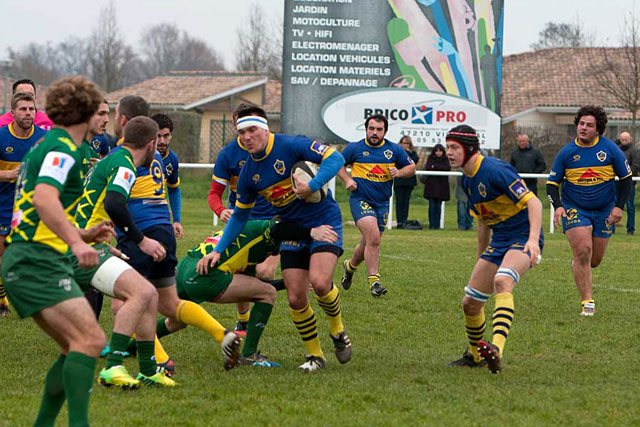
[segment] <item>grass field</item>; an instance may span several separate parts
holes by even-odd
[[[224,372],[218,345],[204,333],[191,328],[162,340],[177,365],[178,389],[143,389],[131,392],[94,386],[91,404],[91,421],[96,426],[310,425],[640,425],[637,392],[640,378],[638,312],[640,293],[636,262],[640,236],[627,236],[622,226],[612,240],[602,265],[594,271],[594,293],[599,309],[594,319],[579,318],[580,300],[571,277],[569,245],[562,234],[547,234],[542,264],[525,276],[515,290],[516,315],[505,353],[505,369],[497,376],[484,369],[456,369],[443,366],[461,355],[466,345],[460,301],[475,259],[475,233],[455,230],[455,204],[447,206],[446,230],[424,231],[393,230],[384,234],[380,270],[389,294],[378,300],[368,294],[364,268],[357,272],[352,289],[342,292],[343,317],[353,344],[353,361],[341,366],[333,355],[326,317],[312,298],[328,363],[327,370],[305,375],[295,369],[303,360],[304,348],[290,319],[284,293],[278,294],[278,302],[259,348],[284,367],[280,369],[240,368]],[[26,425],[32,423],[38,407],[45,372],[56,357],[56,346],[29,320],[21,320],[14,314],[0,322],[0,425]],[[208,178],[186,175],[183,179],[183,220],[186,236],[178,245],[179,257],[211,231],[211,216],[206,200]],[[206,308],[227,327],[234,326],[234,306],[205,304]],[[409,217],[427,223],[426,202],[416,193]],[[345,255],[350,255],[360,235],[353,226],[345,226]],[[101,321],[109,334],[112,317],[105,308]],[[137,372],[137,360],[126,360],[130,371]],[[66,425],[66,406],[57,423]],[[548,226],[548,201],[546,207],[543,225]],[[350,220],[345,204],[341,202],[345,219]],[[338,200],[346,200],[340,186]],[[337,268],[334,277],[338,283],[341,272]]]

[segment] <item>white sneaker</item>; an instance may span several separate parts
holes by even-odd
[[[326,365],[325,359],[316,356],[306,355],[306,362],[299,366],[298,368],[306,373],[322,369],[324,369]]]
[[[582,311],[580,315],[583,317],[590,317],[594,316],[595,312],[595,302],[586,302],[582,304]]]
[[[225,370],[229,370],[234,368],[239,362],[240,358],[240,350],[242,339],[242,335],[234,331],[226,331],[221,344],[222,354],[224,362],[224,366]]]

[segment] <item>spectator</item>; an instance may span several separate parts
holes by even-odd
[[[470,208],[467,194],[464,191],[462,187],[462,176],[457,176],[456,179],[455,193],[455,197],[457,200],[457,222],[459,230],[473,230],[473,218],[470,213]]]
[[[627,132],[622,132],[619,137],[618,145],[624,154],[631,168],[633,176],[638,176],[640,171],[640,154],[632,141],[631,135]],[[634,200],[636,183],[634,181],[626,203],[627,215],[627,223],[626,227],[628,235],[633,235],[635,231],[635,205]]]
[[[396,197],[396,210],[397,228],[404,228],[407,222],[411,195],[413,188],[417,185],[417,181],[415,175],[408,178],[394,178],[394,190]],[[413,144],[410,136],[406,135],[400,139],[399,144],[405,151],[415,164],[419,162],[419,157]]]
[[[422,176],[421,180],[425,185],[423,197],[429,201],[429,229],[440,229],[441,207],[442,202],[450,199],[449,181],[447,176]],[[426,171],[450,171],[450,164],[445,154],[444,146],[441,144],[436,144],[429,156],[427,160],[426,167]]]
[[[36,96],[36,87],[34,82],[29,79],[22,79],[15,82],[12,87],[12,95],[19,93],[29,93],[35,100]],[[53,123],[45,113],[40,111],[36,110],[34,121],[35,125],[47,131],[51,130]],[[0,127],[5,126],[14,121],[13,111],[10,111],[0,116]]]
[[[512,152],[510,164],[515,167],[518,173],[543,173],[546,169],[547,165],[542,155],[538,149],[532,147],[528,134],[520,134],[517,138],[517,149]],[[537,197],[537,178],[525,178],[524,181]]]

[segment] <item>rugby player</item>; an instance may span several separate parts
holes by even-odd
[[[73,265],[75,261],[80,268],[90,268],[98,263],[98,252],[85,242],[101,242],[112,236],[112,228],[103,223],[82,231],[71,222],[83,188],[82,161],[79,148],[85,138],[90,118],[97,110],[103,96],[94,84],[83,77],[77,76],[60,79],[51,85],[46,95],[46,109],[55,125],[42,141],[24,157],[17,183],[11,233],[7,239],[8,247],[3,257],[1,273],[10,299],[20,318],[32,317],[38,326],[60,346],[60,355],[47,373],[43,395],[35,425],[53,425],[63,403],[67,400],[70,425],[89,425],[88,409],[97,358],[105,342],[105,336],[74,277]]]
[[[554,208],[554,223],[557,228],[561,223],[573,252],[572,269],[575,283],[581,297],[581,316],[589,317],[595,315],[595,303],[592,293],[592,270],[602,262],[606,248],[615,226],[622,219],[622,211],[632,187],[632,171],[624,154],[614,142],[603,136],[608,121],[605,111],[599,106],[582,106],[575,115],[574,123],[577,127],[577,137],[559,151],[554,161],[546,186],[548,195]],[[615,177],[619,176],[619,185],[616,191]],[[561,199],[559,188],[562,184]]]
[[[404,149],[398,145],[389,141],[384,138],[388,129],[388,121],[384,115],[376,114],[367,118],[365,122],[366,138],[358,142],[350,143],[342,152],[346,165],[351,165],[351,177],[343,166],[337,176],[345,182],[346,189],[351,192],[349,199],[350,210],[358,229],[362,236],[351,258],[343,262],[343,276],[340,283],[345,291],[351,287],[353,276],[358,266],[364,261],[367,267],[370,292],[372,296],[379,297],[387,293],[387,289],[382,284],[379,272],[379,263],[380,241],[388,219],[389,203],[394,178],[407,178],[415,175],[416,165]]]
[[[306,360],[299,368],[306,372],[315,371],[327,365],[317,334],[317,325],[315,315],[309,303],[309,283],[313,287],[320,305],[329,318],[330,333],[339,363],[347,363],[351,358],[351,343],[342,322],[339,291],[331,282],[338,257],[342,254],[342,220],[340,210],[330,192],[320,203],[308,203],[307,199],[338,172],[344,161],[340,153],[321,143],[302,136],[294,136],[270,133],[266,113],[260,107],[250,106],[238,111],[237,129],[239,140],[250,155],[239,174],[236,205],[220,240],[210,255],[210,264],[215,264],[241,232],[249,217],[259,194],[275,207],[282,221],[295,222],[301,226],[311,228],[328,224],[338,235],[337,241],[332,243],[298,240],[283,242],[280,248],[282,276],[287,290],[291,317],[303,341],[307,353]],[[296,189],[292,185],[291,170],[295,163],[301,160],[307,160],[321,164],[317,174],[308,184],[296,179]]]
[[[36,98],[36,85],[31,79],[21,79],[14,82],[12,86],[12,96],[18,93],[27,93],[31,95],[35,102]],[[34,121],[34,125],[46,131],[50,130],[54,124],[49,117],[43,112],[36,109],[33,119]],[[0,127],[4,127],[14,120],[13,110],[8,112],[0,116]]]
[[[446,136],[447,156],[453,168],[462,167],[464,175],[462,181],[463,188],[469,199],[472,212],[478,219],[478,230],[477,261],[470,278],[462,301],[466,332],[470,346],[461,359],[451,362],[449,366],[476,367],[486,365],[493,374],[501,371],[505,345],[514,316],[513,289],[525,272],[539,263],[543,241],[541,225],[542,204],[521,178],[513,167],[504,161],[491,157],[485,157],[479,153],[479,141],[476,131],[468,125],[460,125],[451,129]],[[483,339],[486,327],[484,307],[491,295],[495,295],[495,305],[492,318],[493,335],[491,343]]]
[[[11,101],[11,111],[13,119],[6,127],[0,128],[0,263],[5,249],[4,241],[9,233],[15,194],[15,182],[19,172],[20,163],[25,155],[34,145],[39,140],[45,135],[46,131],[34,125],[34,119],[36,112],[35,98],[31,94],[19,92],[14,94]],[[5,317],[10,313],[9,304],[1,279],[0,280],[0,318]]]

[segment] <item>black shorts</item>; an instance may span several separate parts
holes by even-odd
[[[310,258],[311,254],[308,245],[301,250],[297,251],[291,251],[285,250],[280,252],[281,258],[281,270],[292,268],[307,270],[309,269]],[[317,246],[313,251],[313,253],[327,252],[335,254],[338,258],[342,255],[343,251],[341,248],[334,245],[327,244],[325,245]]]
[[[158,224],[143,230],[143,234],[147,237],[156,240],[162,244],[166,251],[166,256],[161,262],[154,262],[152,257],[142,252],[136,243],[131,240],[126,236],[122,236],[118,241],[117,248],[127,255],[130,259],[126,262],[130,265],[143,276],[151,280],[170,278],[174,277],[176,273],[177,258],[176,255],[176,241],[174,231],[171,224]]]

